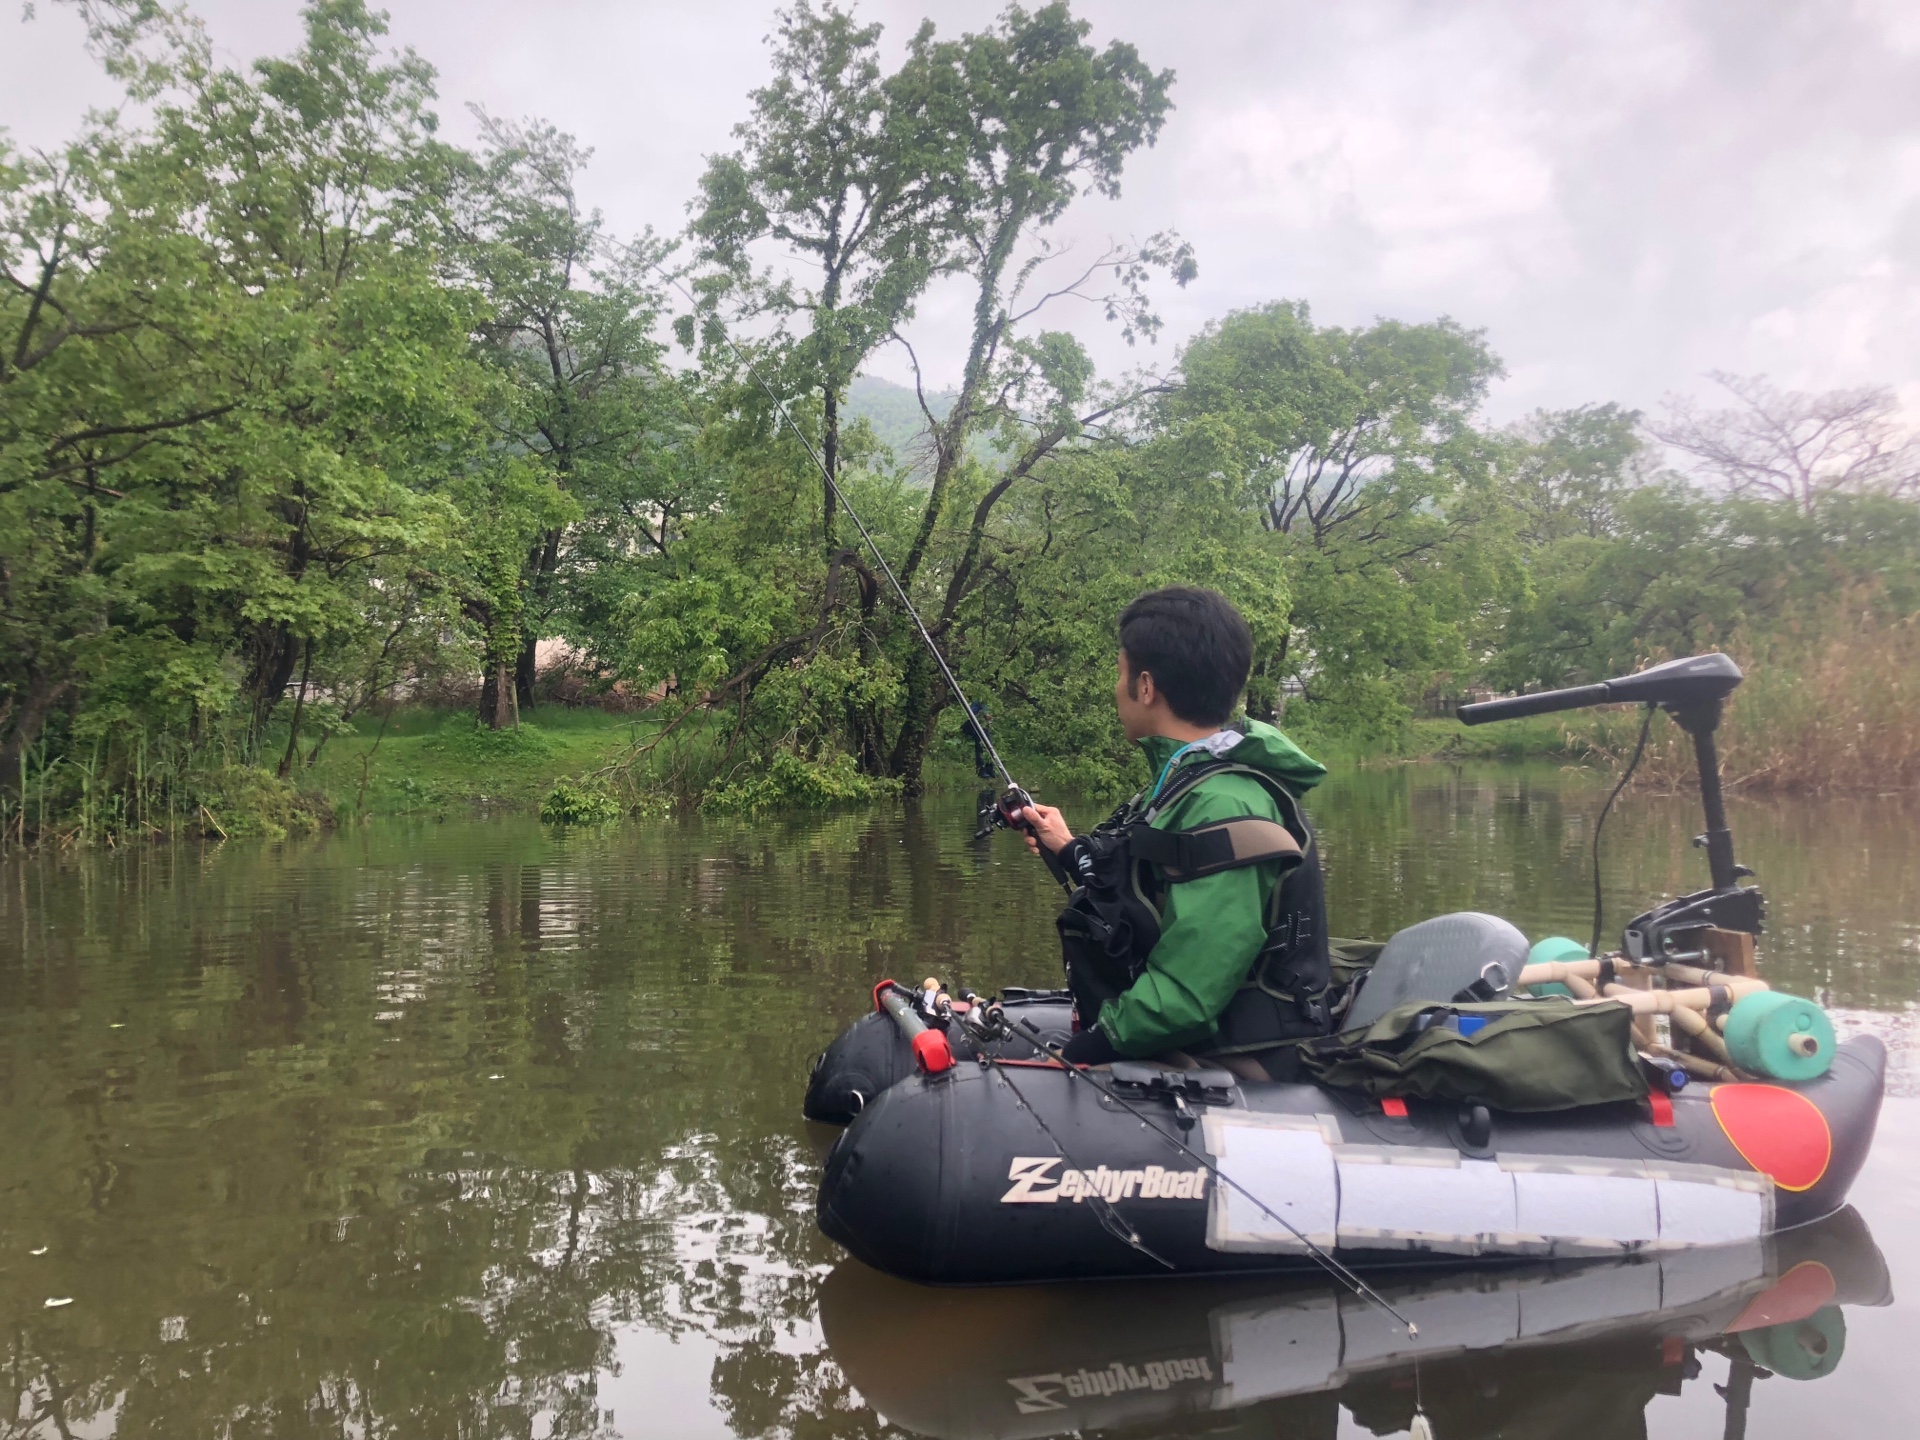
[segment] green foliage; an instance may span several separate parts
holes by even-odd
[[[57,154],[0,153],[0,812],[11,837],[56,833],[85,841],[258,823],[270,834],[324,821],[316,787],[353,813],[540,802],[561,775],[602,773],[621,802],[756,811],[918,790],[929,758],[972,760],[951,693],[870,550],[837,515],[844,493],[1007,750],[1057,785],[1111,792],[1135,774],[1110,703],[1116,614],[1140,591],[1172,582],[1216,586],[1248,614],[1257,648],[1246,704],[1324,746],[1424,752],[1415,709],[1468,688],[1571,684],[1679,652],[1733,644],[1815,673],[1806,635],[1870,635],[1886,656],[1920,605],[1920,512],[1883,396],[1853,433],[1864,458],[1772,500],[1753,427],[1696,419],[1682,438],[1736,494],[1659,471],[1636,413],[1597,403],[1491,431],[1479,409],[1501,367],[1482,334],[1452,320],[1323,327],[1301,301],[1278,301],[1218,318],[1162,373],[1105,380],[1057,314],[1076,299],[1139,342],[1160,332],[1150,286],[1194,277],[1193,253],[1171,232],[1074,258],[1050,234],[1076,197],[1109,196],[1170,117],[1172,77],[1054,3],[947,36],[924,24],[897,50],[838,4],[801,2],[774,20],[771,81],[750,95],[735,150],[708,162],[689,228],[694,311],[669,318],[668,241],[614,237],[581,193],[589,151],[548,124],[484,116],[471,154],[439,139],[431,71],[359,0],[310,5],[296,51],[235,70],[185,12],[132,0],[81,7],[140,122],[98,115]],[[645,731],[580,739],[546,711],[530,726],[540,640],[563,639],[588,691],[655,705]],[[950,355],[905,347],[916,304],[936,277],[964,288],[971,320]],[[369,731],[368,716],[464,685],[470,716],[429,734]],[[955,387],[877,393],[858,371],[893,341]],[[1751,384],[1734,393],[1781,409],[1794,456],[1825,405]]]
[[[558,779],[541,804],[540,815],[544,822],[566,825],[592,825],[609,823],[622,817],[623,808],[603,782],[589,777]]]
[[[530,722],[506,729],[495,730],[478,723],[471,717],[455,715],[447,719],[436,734],[427,739],[426,749],[473,766],[540,758],[551,752],[551,744],[541,728]]]
[[[1272,537],[1290,581],[1293,602],[1277,642],[1256,665],[1268,696],[1284,685],[1303,694],[1287,720],[1307,732],[1331,728],[1386,737],[1398,728],[1419,682],[1436,671],[1465,669],[1474,618],[1515,581],[1509,558],[1510,508],[1503,500],[1500,449],[1471,423],[1487,386],[1502,370],[1481,336],[1447,320],[1415,326],[1384,320],[1362,331],[1315,327],[1305,305],[1282,303],[1234,314],[1202,331],[1181,358],[1185,384],[1163,404],[1166,453],[1196,482],[1240,495]]]
[[[710,813],[755,815],[776,808],[824,808],[868,801],[898,792],[899,784],[861,774],[849,755],[839,754],[822,759],[807,759],[788,750],[775,753],[762,771],[726,780],[707,791],[700,808]]]
[[[232,764],[199,774],[192,785],[194,832],[206,837],[283,839],[290,835],[310,834],[330,826],[334,819],[332,804],[323,793],[293,785],[255,766]]]

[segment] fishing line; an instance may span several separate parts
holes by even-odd
[[[1096,1190],[1085,1194],[1084,1199],[1094,1211],[1102,1228],[1126,1244],[1169,1270],[1177,1269],[1173,1263],[1147,1246],[1135,1230],[1124,1221],[1110,1202]],[[1030,1104],[996,1057],[987,1056],[983,1050],[981,1054],[994,1068],[996,1073],[1012,1092],[1018,1104],[1025,1110],[1058,1153],[1068,1168],[1079,1172],[1084,1176],[1091,1173],[1073,1159],[1057,1136]]]
[[[1211,1173],[1218,1182],[1232,1187],[1288,1232],[1326,1272],[1360,1298],[1376,1306],[1405,1328],[1410,1338],[1418,1338],[1418,1328],[1363,1279],[1219,1168],[1214,1162],[1153,1122],[1152,1118],[1064,1058],[1064,1052],[1028,1022],[1008,1018],[1006,1023],[1037,1047],[1060,1062],[1071,1080],[1083,1080],[1102,1096],[1150,1128],[1166,1142]]]
[[[765,394],[823,478],[828,489],[856,527],[931,654],[962,709],[971,718],[976,714],[950,666],[871,533],[779,396],[759,374],[749,357],[732,339],[725,327],[715,318],[713,328],[745,370],[748,376]],[[1023,799],[1031,799],[1015,781],[983,726],[976,723],[975,729],[1009,790],[1018,791]],[[650,267],[678,291],[698,314],[699,303],[685,285],[654,261]]]
[[[1592,846],[1592,864],[1594,888],[1594,910],[1591,942],[1588,948],[1589,956],[1599,955],[1603,921],[1603,891],[1600,861],[1601,833],[1613,805],[1632,777],[1642,758],[1657,707],[1651,703],[1646,706],[1645,718],[1629,763],[1605,803],[1595,824]]]

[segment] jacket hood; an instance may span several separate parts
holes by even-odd
[[[1327,767],[1310,757],[1276,727],[1258,720],[1240,719],[1229,723],[1231,729],[1241,732],[1241,738],[1229,747],[1211,744],[1204,750],[1191,750],[1179,761],[1182,766],[1216,756],[1276,775],[1294,794],[1305,794],[1328,774]],[[1160,736],[1147,736],[1138,741],[1156,779],[1183,742]]]

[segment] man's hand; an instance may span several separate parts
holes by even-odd
[[[1056,854],[1074,838],[1061,812],[1056,808],[1035,803],[1013,813],[1012,819],[1022,827],[1023,838],[1031,851],[1038,855],[1043,844],[1048,852]]]

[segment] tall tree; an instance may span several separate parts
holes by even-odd
[[[1493,486],[1501,451],[1471,423],[1489,382],[1502,371],[1481,336],[1446,319],[1422,326],[1383,320],[1362,330],[1315,326],[1305,304],[1282,302],[1235,314],[1206,328],[1182,355],[1183,384],[1161,408],[1170,444],[1194,482],[1246,488],[1290,566],[1292,623],[1264,668],[1271,683],[1291,682],[1361,726],[1386,726],[1399,718],[1408,688],[1437,669],[1464,666],[1467,621],[1502,583],[1511,583],[1510,558],[1499,542],[1510,519]]]
[[[1835,494],[1877,494],[1920,498],[1920,433],[1904,421],[1897,397],[1883,386],[1810,393],[1782,391],[1762,377],[1715,372],[1712,377],[1735,403],[1725,409],[1706,409],[1686,397],[1670,398],[1666,417],[1649,428],[1656,439],[1684,456],[1696,473],[1733,495],[1786,501],[1811,514],[1823,497]]]
[[[751,93],[752,117],[734,130],[740,149],[711,159],[701,182],[692,228],[703,261],[714,267],[704,284],[710,304],[730,290],[744,311],[807,319],[808,333],[787,358],[790,383],[812,389],[820,400],[820,457],[830,479],[837,480],[842,462],[841,409],[848,386],[870,353],[904,321],[945,256],[942,201],[951,178],[949,159],[918,116],[903,112],[877,55],[882,26],[857,24],[849,10],[804,0],[780,14],[772,37],[774,80]],[[807,264],[807,280],[755,275],[755,248],[770,241],[798,254]],[[822,483],[822,530],[828,557],[838,548],[833,484]]]
[[[1061,2],[1031,12],[1011,5],[990,30],[941,41],[930,22],[917,33],[895,87],[895,105],[929,137],[929,150],[952,156],[945,220],[974,299],[959,388],[943,417],[921,399],[934,449],[933,477],[900,576],[911,587],[920,577],[980,432],[995,431],[1010,458],[1005,473],[983,486],[959,539],[933,621],[936,634],[946,634],[970,591],[995,508],[1013,485],[1032,476],[1050,454],[1125,404],[1128,396],[1103,397],[1084,413],[1092,370],[1082,347],[1064,332],[1035,332],[1036,316],[1063,298],[1094,299],[1134,339],[1159,329],[1143,288],[1154,270],[1166,270],[1183,285],[1196,273],[1190,248],[1173,236],[1157,236],[1142,246],[1120,245],[1079,264],[1048,245],[1043,234],[1083,192],[1116,197],[1127,157],[1155,141],[1171,105],[1172,71],[1154,71],[1123,41],[1097,49],[1086,38],[1091,27]],[[928,743],[947,697],[929,656],[912,648],[905,662],[903,712],[886,762],[891,773],[917,788]],[[1065,276],[1044,267],[1065,260]]]
[[[482,352],[507,382],[496,423],[501,444],[534,462],[567,504],[539,503],[553,522],[534,532],[519,572],[517,602],[507,606],[498,588],[507,573],[493,565],[486,603],[468,612],[509,622],[519,637],[510,670],[516,696],[496,696],[497,666],[486,666],[480,712],[490,724],[533,701],[537,641],[560,619],[580,525],[603,537],[624,520],[647,539],[648,473],[657,463],[657,436],[679,400],[663,371],[655,328],[661,306],[651,271],[662,250],[648,235],[622,247],[608,243],[601,214],[581,206],[577,177],[591,155],[547,123],[509,124],[478,111],[485,145],[472,188],[464,254],[491,309],[480,327]],[[490,656],[499,652],[502,637],[488,633],[481,648]]]

